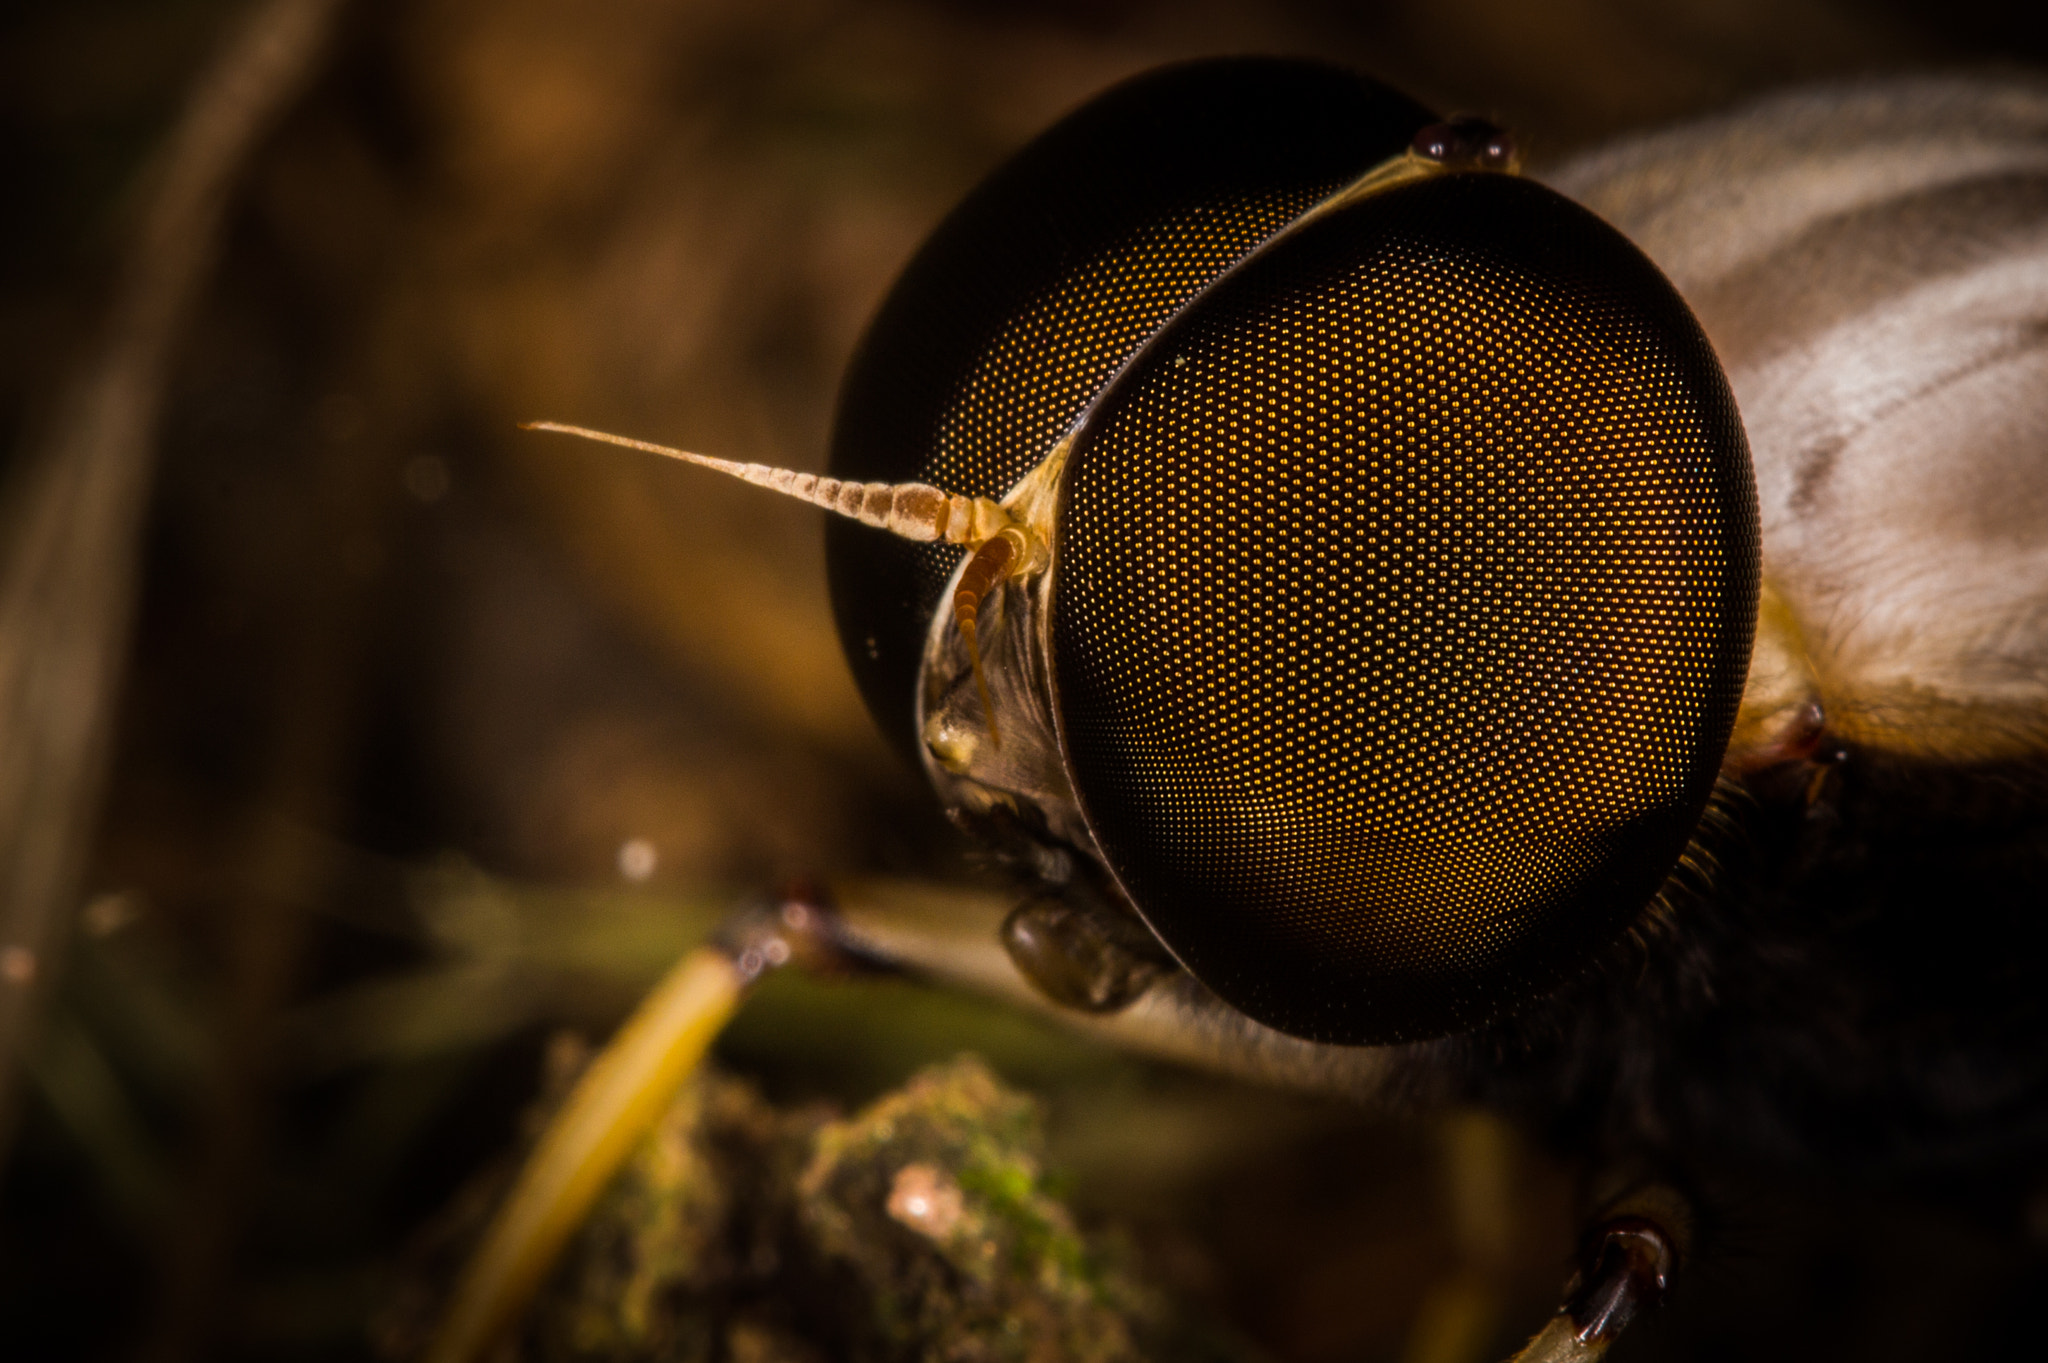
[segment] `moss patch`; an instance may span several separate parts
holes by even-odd
[[[520,1352],[537,1363],[804,1363],[845,1359],[863,1363],[1105,1363],[1138,1358],[1220,1359],[1232,1356],[1202,1330],[1190,1329],[1162,1294],[1144,1285],[1118,1240],[1082,1230],[1046,1176],[1043,1115],[1036,1100],[1005,1087],[981,1060],[963,1057],[925,1071],[847,1120],[817,1109],[777,1110],[745,1082],[713,1072],[699,1077],[673,1105],[600,1202],[529,1319]]]

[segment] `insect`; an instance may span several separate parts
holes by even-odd
[[[1021,151],[941,226],[883,305],[846,382],[828,478],[722,465],[845,514],[827,532],[836,616],[876,721],[922,764],[955,820],[1005,854],[1023,882],[999,937],[1017,971],[1056,1005],[1145,1027],[1244,1067],[1357,1092],[1488,1102],[1626,1177],[1592,1211],[1579,1279],[1527,1358],[1596,1358],[1694,1252],[1689,1171],[1720,1158],[1875,1171],[1911,1166],[2031,1173],[2048,1104],[2039,955],[2031,943],[2048,849],[2048,492],[2038,371],[2048,284],[2037,205],[2048,97],[2033,87],[1925,83],[1799,97],[1581,161],[1553,181],[1609,221],[1514,173],[1512,143],[1484,122],[1444,121],[1366,78],[1307,63],[1238,59],[1168,68],[1102,95]],[[917,934],[877,932],[852,905],[844,933],[798,896],[671,977],[690,1017],[650,1066],[685,1064],[748,976],[793,955],[843,949],[918,964]],[[528,1184],[562,1183],[582,1148],[565,1136]]]

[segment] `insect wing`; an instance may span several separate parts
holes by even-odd
[[[1230,58],[1164,68],[1111,89],[1041,135],[992,175],[941,224],[898,280],[861,344],[841,393],[830,458],[833,475],[857,481],[925,481],[962,494],[999,497],[1041,459],[1110,378],[1168,316],[1247,252],[1329,193],[1400,150],[1432,116],[1417,104],[1361,76],[1312,62]],[[913,696],[928,623],[961,552],[955,546],[899,543],[857,526],[832,524],[826,533],[834,612],[851,665],[877,722],[907,751],[914,751]]]
[[[1505,176],[1457,174],[1390,191],[1302,225],[1222,280],[1151,342],[1078,433],[1059,512],[1049,643],[1062,747],[1089,825],[1115,873],[1155,931],[1200,980],[1253,1019],[1312,1040],[1359,1043],[1423,1038],[1487,1022],[1550,987],[1643,907],[1683,850],[1711,790],[1742,688],[1759,583],[1756,501],[1742,429],[1719,364],[1685,305],[1651,264],[1611,228],[1542,186]]]

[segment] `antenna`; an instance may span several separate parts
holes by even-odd
[[[968,650],[973,675],[987,719],[992,746],[1001,747],[996,715],[982,671],[977,634],[978,609],[985,595],[1005,579],[1042,569],[1048,557],[1043,545],[1001,506],[988,498],[968,498],[921,483],[857,483],[755,463],[732,461],[565,423],[536,421],[521,423],[521,429],[558,433],[655,454],[705,467],[920,543],[942,539],[969,547],[971,554],[953,598],[954,619]]]
[[[974,548],[990,539],[1012,523],[1010,515],[990,499],[964,497],[921,483],[858,483],[754,463],[744,463],[696,453],[579,426],[549,421],[522,422],[521,429],[559,433],[647,452],[705,467],[848,517],[912,541],[929,542],[941,539]]]

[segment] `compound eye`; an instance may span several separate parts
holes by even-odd
[[[1049,641],[1061,742],[1083,810],[1112,870],[1156,933],[1196,977],[1255,1020],[1318,1041],[1378,1044],[1481,1026],[1552,988],[1639,913],[1682,853],[1711,790],[1740,695],[1758,592],[1758,525],[1747,448],[1725,377],[1695,320],[1654,266],[1601,221],[1540,186],[1506,176],[1449,174],[1367,198],[1276,239],[1157,334],[1080,430],[1061,497]]]
[[[1099,96],[1044,133],[1002,166],[941,224],[892,289],[848,371],[832,438],[831,474],[852,481],[925,482],[965,495],[1000,497],[1041,459],[1154,329],[1209,282],[1312,205],[1403,149],[1432,115],[1413,102],[1361,76],[1316,63],[1266,57],[1199,61],[1144,74]],[[947,544],[909,545],[848,524],[826,529],[834,608],[851,666],[878,721],[907,754],[917,750],[911,705],[928,626],[961,551]]]

